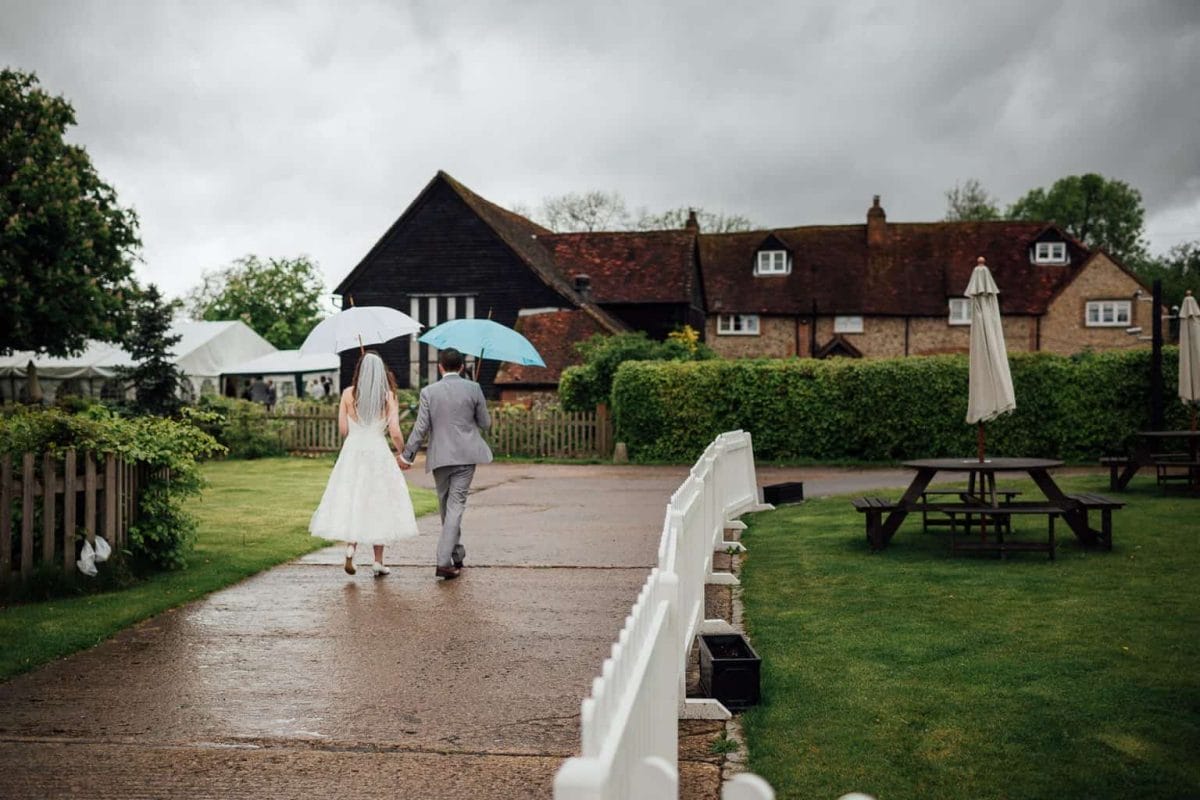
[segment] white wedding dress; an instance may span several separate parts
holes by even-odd
[[[349,429],[319,505],[310,522],[310,533],[321,538],[371,545],[386,545],[417,536],[418,530],[406,480],[386,442],[386,417],[364,425],[349,417]]]

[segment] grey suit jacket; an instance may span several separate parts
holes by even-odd
[[[410,463],[414,460],[417,450],[428,434],[429,441],[426,459],[426,472],[447,466],[491,463],[493,455],[480,432],[490,428],[490,418],[483,393],[478,383],[464,379],[456,373],[449,373],[436,383],[421,389],[417,419],[402,454],[403,458]]]

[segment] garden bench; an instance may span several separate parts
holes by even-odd
[[[1066,495],[1069,499],[1078,503],[1085,513],[1085,519],[1090,511],[1099,510],[1101,514],[1101,527],[1097,534],[1106,550],[1112,550],[1112,511],[1122,509],[1126,504],[1122,501],[1118,501],[1103,495],[1092,493],[1077,493]]]
[[[959,509],[960,513],[966,513],[992,519],[995,533],[992,538],[968,539],[959,538],[956,524],[951,526],[951,551],[997,551],[1002,559],[1007,552],[1024,551],[1047,552],[1051,561],[1055,559],[1056,542],[1055,537],[1055,518],[1064,513],[1062,507],[1044,503],[1010,503],[994,507],[981,505],[970,509]],[[1005,532],[1011,534],[1011,517],[1021,515],[1044,515],[1048,518],[1047,541],[1005,541]]]
[[[1120,481],[1121,472],[1129,467],[1130,463],[1130,458],[1126,456],[1106,456],[1099,459],[1101,466],[1108,466],[1110,470],[1110,489],[1115,491],[1122,488]]]
[[[866,515],[866,536],[873,549],[879,549],[883,514],[891,512],[900,508],[900,503],[877,497],[859,497],[851,501],[855,510]]]
[[[961,513],[971,513],[958,506],[941,507],[930,502],[931,498],[942,497],[957,497],[965,503],[981,503],[978,495],[972,495],[969,491],[960,489],[951,490],[927,490],[922,493],[922,500],[926,506],[922,510],[922,518],[923,530],[928,532],[931,527],[953,527],[957,524],[956,516]],[[995,495],[1005,504],[1011,503],[1021,492],[1014,490],[996,490]],[[930,513],[942,513],[943,518],[936,517],[930,518]]]

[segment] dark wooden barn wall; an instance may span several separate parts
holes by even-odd
[[[447,185],[440,184],[433,186],[406,220],[395,230],[345,288],[357,305],[388,305],[409,314],[412,295],[474,295],[474,315],[479,318],[490,317],[503,325],[514,326],[520,308],[569,307],[569,302],[544,284]],[[404,338],[376,347],[403,388],[409,384],[409,339]],[[494,384],[498,363],[485,360],[479,380],[489,398],[499,395]],[[342,368],[343,385],[349,385],[358,352],[343,353]],[[426,321],[427,298],[421,298],[421,321]],[[445,301],[439,302],[439,321],[444,321]],[[458,299],[458,316],[464,316],[463,301]],[[422,362],[421,378],[427,380],[427,366]],[[426,349],[422,344],[422,361]]]

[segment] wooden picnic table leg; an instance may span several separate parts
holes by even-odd
[[[1125,489],[1136,474],[1143,465],[1135,458],[1131,458],[1126,464],[1118,478],[1116,475],[1117,468],[1115,464],[1112,468],[1114,478],[1112,488],[1119,491]]]
[[[1051,503],[1064,510],[1062,515],[1064,520],[1082,543],[1089,545],[1095,544],[1098,537],[1098,532],[1092,530],[1089,525],[1087,511],[1068,498],[1045,469],[1029,469],[1028,473],[1035,483]]]
[[[917,474],[899,502],[900,508],[890,513],[879,528],[878,542],[873,549],[883,549],[907,516],[911,507],[922,495],[936,474],[936,470],[924,468],[918,470]]]

